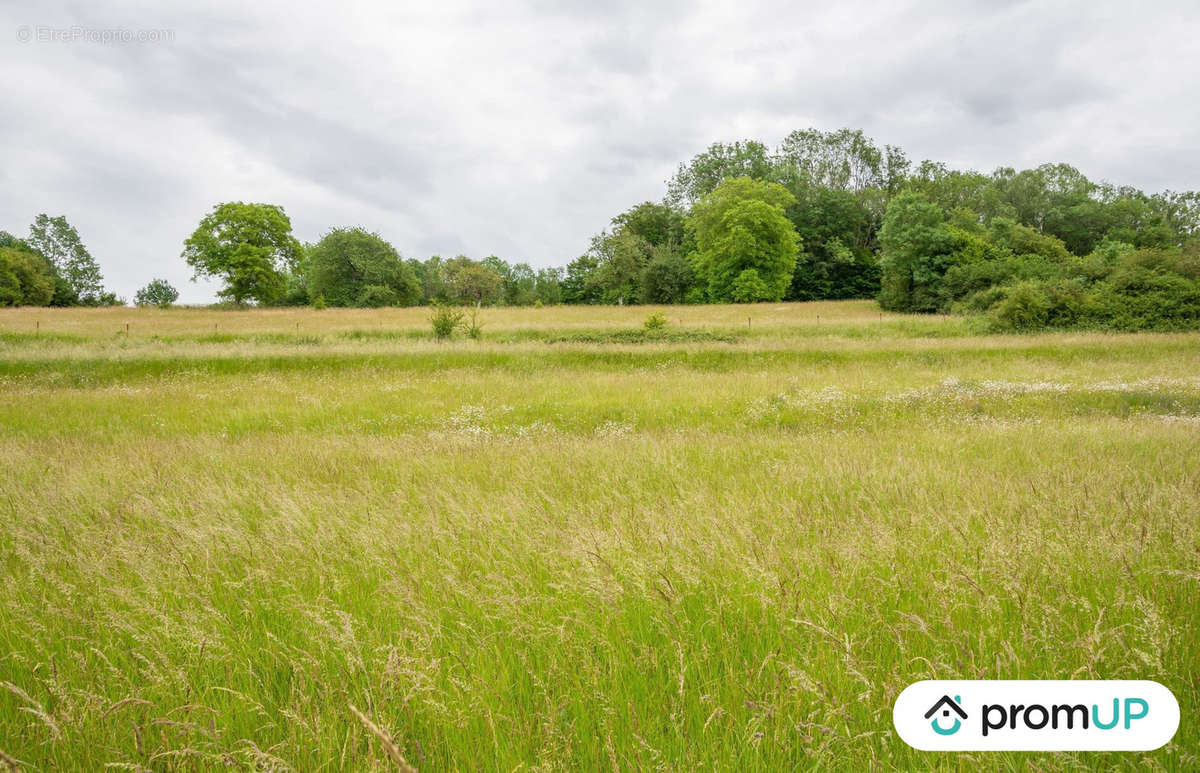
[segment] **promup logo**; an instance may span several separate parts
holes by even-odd
[[[940,735],[946,736],[956,734],[961,726],[963,720],[968,718],[966,712],[960,707],[961,699],[960,695],[955,695],[952,701],[948,695],[944,695],[924,715],[925,719],[929,719],[941,710],[941,717],[949,717],[952,709],[958,716],[949,728],[944,728],[939,725],[939,718],[934,718],[931,723],[932,729]]]
[[[1168,743],[1179,726],[1179,705],[1169,689],[1153,681],[1055,681],[922,681],[909,686],[897,697],[892,718],[900,738],[915,748],[931,751],[1002,750],[1016,751],[1096,750],[1117,751],[1153,750]]]

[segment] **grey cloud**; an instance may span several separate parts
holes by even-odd
[[[1091,175],[1154,189],[1199,187],[1200,108],[1185,77],[1200,65],[1194,41],[1200,10],[1188,1],[1135,9],[1078,2],[943,2],[804,4],[775,0],[718,3],[574,2],[449,2],[413,5],[361,0],[330,9],[239,0],[154,5],[134,0],[100,0],[48,8],[29,1],[0,7],[0,82],[10,106],[1,116],[0,228],[22,233],[38,211],[68,214],[100,261],[110,285],[127,297],[154,275],[179,283],[188,302],[212,298],[212,286],[186,283],[190,273],[178,257],[183,239],[214,203],[234,199],[278,202],[289,212],[299,238],[311,241],[332,226],[355,224],[377,230],[409,256],[495,253],[536,266],[561,265],[585,249],[590,236],[631,203],[661,198],[675,166],[714,141],[753,138],[774,146],[791,129],[855,127],[920,157],[981,169],[1064,160]],[[169,43],[121,45],[16,43],[13,32],[22,24],[172,28],[176,37]]]

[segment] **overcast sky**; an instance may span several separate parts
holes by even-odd
[[[183,302],[210,301],[216,287],[192,282],[180,255],[183,241],[213,204],[234,199],[282,204],[300,240],[315,240],[329,227],[359,225],[377,231],[407,257],[496,255],[536,266],[565,265],[613,215],[639,201],[661,199],[674,168],[713,142],[752,138],[774,146],[793,128],[862,128],[879,142],[901,145],[912,159],[932,158],[980,170],[1064,160],[1090,176],[1154,190],[1200,188],[1200,3],[1029,2],[775,2],[667,3],[592,0],[458,3],[342,2],[320,10],[295,2],[127,2],[29,3],[0,1],[0,149],[0,228],[24,236],[36,213],[66,214],[101,265],[108,287],[128,298],[151,277],[165,277],[180,288]],[[84,39],[114,28],[167,39],[105,43]]]

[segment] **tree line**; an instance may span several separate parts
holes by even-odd
[[[315,243],[300,244],[281,206],[228,201],[213,208],[185,242],[182,256],[196,276],[219,279],[221,301],[232,305],[395,306],[437,303],[467,305],[745,303],[761,301],[876,298],[884,308],[899,311],[977,313],[994,329],[1081,325],[1133,329],[1192,327],[1200,323],[1200,193],[1153,193],[1091,180],[1066,163],[1019,171],[1004,167],[989,173],[954,170],[932,160],[915,164],[895,145],[879,146],[860,130],[807,130],[790,133],[774,150],[755,140],[715,144],[677,168],[660,202],[642,202],[615,216],[584,253],[559,270],[496,257],[405,258],[378,234],[356,227],[332,228]],[[99,272],[65,219],[40,215],[26,241],[4,234],[0,257],[0,303],[116,303],[101,289]],[[138,303],[170,304],[178,294],[166,282],[156,279],[134,298]],[[45,269],[43,278],[29,279],[35,263]]]
[[[876,298],[885,309],[913,312],[979,314],[990,329],[1087,326],[1121,329],[1170,329],[1200,326],[1200,196],[1196,192],[1147,194],[1132,187],[1093,182],[1069,164],[1046,164],[1030,170],[960,171],[930,160],[913,165],[899,147],[877,144],[859,130],[806,130],[791,133],[775,150],[758,141],[718,143],[678,167],[661,202],[642,202],[615,216],[584,253],[561,269],[536,269],[496,257],[404,259],[382,237],[357,228],[335,228],[313,245],[296,244],[281,208],[233,202],[215,207],[188,241],[183,255],[199,275],[223,277],[230,302],[358,306],[443,304],[649,304]]]

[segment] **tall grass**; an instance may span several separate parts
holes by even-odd
[[[0,328],[11,331],[36,313],[64,339],[4,338],[0,343],[0,752],[38,769],[513,769],[1193,769],[1200,765],[1200,687],[1200,335],[939,337],[863,329],[882,324],[863,304],[819,304],[828,333],[810,334],[814,306],[783,306],[773,327],[729,341],[547,342],[540,333],[638,328],[646,309],[497,311],[482,342],[346,334],[372,328],[361,312],[94,311],[132,317],[129,339],[100,333],[84,311],[0,313]],[[909,749],[891,730],[891,703],[903,687],[920,678],[1144,678],[1162,681],[1179,697],[1184,719],[1172,744],[1148,754],[928,754]],[[664,309],[673,327],[730,331],[736,307]],[[173,317],[217,318],[229,341],[209,341]]]

